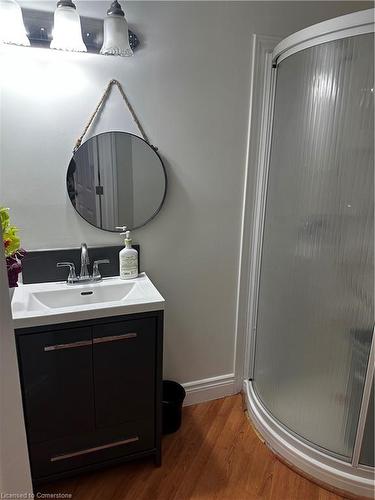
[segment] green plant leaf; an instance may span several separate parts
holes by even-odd
[[[9,213],[9,209],[4,207],[0,207],[0,218],[3,234],[6,231],[9,225],[10,221]]]
[[[4,245],[5,249],[5,254],[6,256],[10,256],[14,254],[20,247],[20,239],[18,236],[18,229],[14,226],[9,226],[3,234]]]
[[[18,235],[18,229],[15,225],[10,225],[9,209],[4,207],[0,207],[0,219],[3,235],[4,252],[6,257],[10,257],[18,251],[20,247],[20,239]]]

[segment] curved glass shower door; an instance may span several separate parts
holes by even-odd
[[[284,59],[278,66],[277,73],[274,116],[262,250],[255,348],[254,388],[264,405],[283,425],[306,440],[348,461],[352,456],[372,335],[374,311],[373,253],[374,239],[374,153],[373,149],[374,41],[372,33],[321,44],[298,52]]]

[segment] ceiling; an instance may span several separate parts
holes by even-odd
[[[102,19],[105,17],[106,11],[109,7],[111,2],[110,0],[73,0],[79,12],[80,16]],[[37,1],[31,0],[18,0],[19,5],[23,8],[25,8],[43,11],[53,12],[56,7],[57,0],[41,0]],[[125,3],[120,0],[120,3],[124,4]]]

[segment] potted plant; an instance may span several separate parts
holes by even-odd
[[[24,249],[21,248],[20,243],[20,239],[18,236],[18,228],[15,226],[10,224],[9,210],[8,208],[0,207],[0,222],[2,227],[2,231],[4,248],[10,293],[11,297],[13,296],[14,288],[18,286],[18,276],[22,269],[22,265],[21,262],[26,253]]]

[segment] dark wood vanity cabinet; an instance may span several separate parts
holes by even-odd
[[[16,330],[16,335],[27,437],[33,480],[35,484],[147,455],[153,455],[156,463],[161,463],[161,400],[163,311],[152,312]]]
[[[151,317],[132,321],[125,321],[93,327],[93,369],[95,404],[95,419],[97,428],[103,428],[118,425],[124,422],[147,418],[153,421],[155,410],[154,406],[155,390],[154,384],[156,341],[156,318]]]

